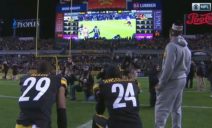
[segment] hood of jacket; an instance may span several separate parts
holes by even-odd
[[[187,45],[188,43],[187,42],[182,36],[178,36],[174,38],[173,37],[173,42],[174,42],[178,45],[182,47],[188,46]]]

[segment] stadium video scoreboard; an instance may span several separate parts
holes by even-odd
[[[56,38],[67,39],[76,39],[95,38],[112,39],[116,39],[117,37],[122,38],[135,38],[139,40],[144,38],[149,39],[153,39],[154,33],[162,31],[162,12],[156,3],[154,6],[144,6],[147,4],[136,4],[136,6],[128,7],[131,8],[127,10],[123,10],[111,11],[113,10],[96,11],[90,10],[89,12],[86,8],[86,4],[82,5],[74,6],[70,7],[70,5],[60,5],[57,7],[55,33]],[[153,7],[157,7],[156,9],[152,9]],[[152,5],[151,3],[146,5]],[[72,13],[69,11],[72,10]]]

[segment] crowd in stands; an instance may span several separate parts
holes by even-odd
[[[143,40],[141,41],[124,39],[116,40],[96,40],[92,39],[84,40],[76,40],[72,41],[72,45],[71,48],[75,50],[106,50],[108,54],[101,54],[101,55],[97,53],[92,55],[84,53],[84,54],[73,55],[73,61],[81,67],[88,65],[91,69],[96,70],[100,70],[103,64],[114,62],[112,63],[118,63],[118,64],[122,62],[125,56],[118,54],[113,54],[113,51],[120,50],[126,50],[126,52],[129,50],[141,50],[145,49],[150,50],[164,50],[165,46],[168,42],[168,38],[163,38],[159,37],[161,38],[157,38],[150,40]],[[0,64],[6,61],[10,68],[14,64],[18,65],[19,72],[26,73],[30,69],[35,68],[34,55],[14,55],[0,55]],[[35,50],[35,40],[29,40],[25,41],[12,38],[0,38],[0,52],[4,52],[6,50],[18,50],[16,51],[25,50]],[[137,54],[134,53],[133,57],[139,61],[140,65],[140,71],[143,71],[145,75],[155,64],[161,64],[162,59],[163,55]],[[189,46],[191,50],[212,50],[212,34],[208,34],[194,39],[187,39]],[[51,40],[41,40],[38,45],[39,49],[44,50],[59,49],[55,45],[54,40],[50,39]],[[65,58],[59,58],[60,69],[62,69],[65,62]],[[70,47],[67,45],[63,45],[68,49]],[[55,63],[55,60],[52,60],[52,63]],[[70,43],[65,43],[68,44]]]
[[[212,34],[206,34],[200,37],[196,37],[199,39],[189,39],[188,41],[190,49],[195,50],[211,50],[212,48]]]
[[[94,13],[88,14],[90,13],[86,14],[83,14],[79,15],[78,20],[81,21],[87,20],[88,21],[92,21],[90,20],[94,21],[109,20],[115,20],[122,19],[126,20],[127,18],[134,19],[135,19],[135,15],[136,15],[135,13],[125,12],[120,13],[116,12],[109,12],[107,13]]]
[[[159,37],[149,40],[139,40],[129,39],[109,40],[104,40],[100,39],[94,40],[96,39],[79,40],[75,40],[71,41],[71,45],[72,50],[125,50],[146,49],[159,50],[163,50],[168,42],[168,38],[166,38]],[[29,41],[20,40],[12,38],[2,38],[4,39],[0,39],[0,50],[34,50],[36,46],[34,45],[36,44],[35,40],[27,40]],[[212,49],[212,34],[208,34],[203,36],[197,37],[193,39],[187,39],[188,43],[189,46],[191,50],[208,50]],[[52,39],[48,39],[50,40],[39,40],[38,43],[38,49],[43,50],[48,50],[57,49],[62,46],[60,45],[55,45],[55,41]],[[64,46],[63,44],[63,49],[69,49],[69,41],[64,41],[66,45]]]
[[[14,38],[9,37],[5,38],[1,38],[0,41],[0,50],[35,50],[36,46],[36,42],[35,39],[31,40],[21,40],[17,38]],[[54,43],[55,42],[51,39],[47,39],[49,40],[39,40],[38,43],[38,49],[44,50],[53,49]]]
[[[134,40],[123,39],[117,40],[87,40],[73,41],[73,49],[79,49],[96,50],[123,50],[140,49],[151,49],[156,50],[163,49],[165,47],[167,40],[163,38],[155,38],[157,39],[149,40],[140,40],[142,41]]]

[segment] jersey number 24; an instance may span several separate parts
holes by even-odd
[[[133,107],[137,107],[137,102],[135,97],[135,93],[133,88],[133,84],[132,83],[128,83],[126,90],[124,88],[122,84],[118,83],[114,84],[112,86],[112,93],[118,93],[118,97],[116,99],[113,104],[113,107],[114,109],[127,107],[126,101],[127,103],[127,101],[131,101],[133,106]],[[121,102],[122,101],[124,102]]]

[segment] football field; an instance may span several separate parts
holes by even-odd
[[[192,89],[186,89],[184,93],[183,104],[183,119],[182,123],[184,128],[211,128],[212,126],[211,120],[212,114],[212,98],[209,97],[210,93],[209,91],[200,92],[196,91],[195,87]],[[17,103],[18,97],[20,93],[19,84],[18,86],[19,81],[7,80],[0,80],[0,128],[14,128],[16,119],[18,115],[19,111],[18,105]],[[83,93],[77,93],[77,101],[71,101],[67,97],[67,104],[68,126],[70,128],[91,128],[89,120],[90,121],[92,117],[95,112],[95,102],[85,102],[83,98]],[[139,82],[141,83],[142,87],[142,92],[140,95],[141,110],[140,113],[142,120],[144,128],[154,128],[154,109],[149,107],[148,78],[139,78]],[[52,111],[53,112],[52,117],[52,122],[53,128],[57,128],[56,121],[56,111],[55,106]],[[168,123],[166,128],[171,128],[171,121],[169,118]],[[209,90],[209,84],[207,81],[207,90]],[[196,86],[196,80],[194,80],[195,84]]]

